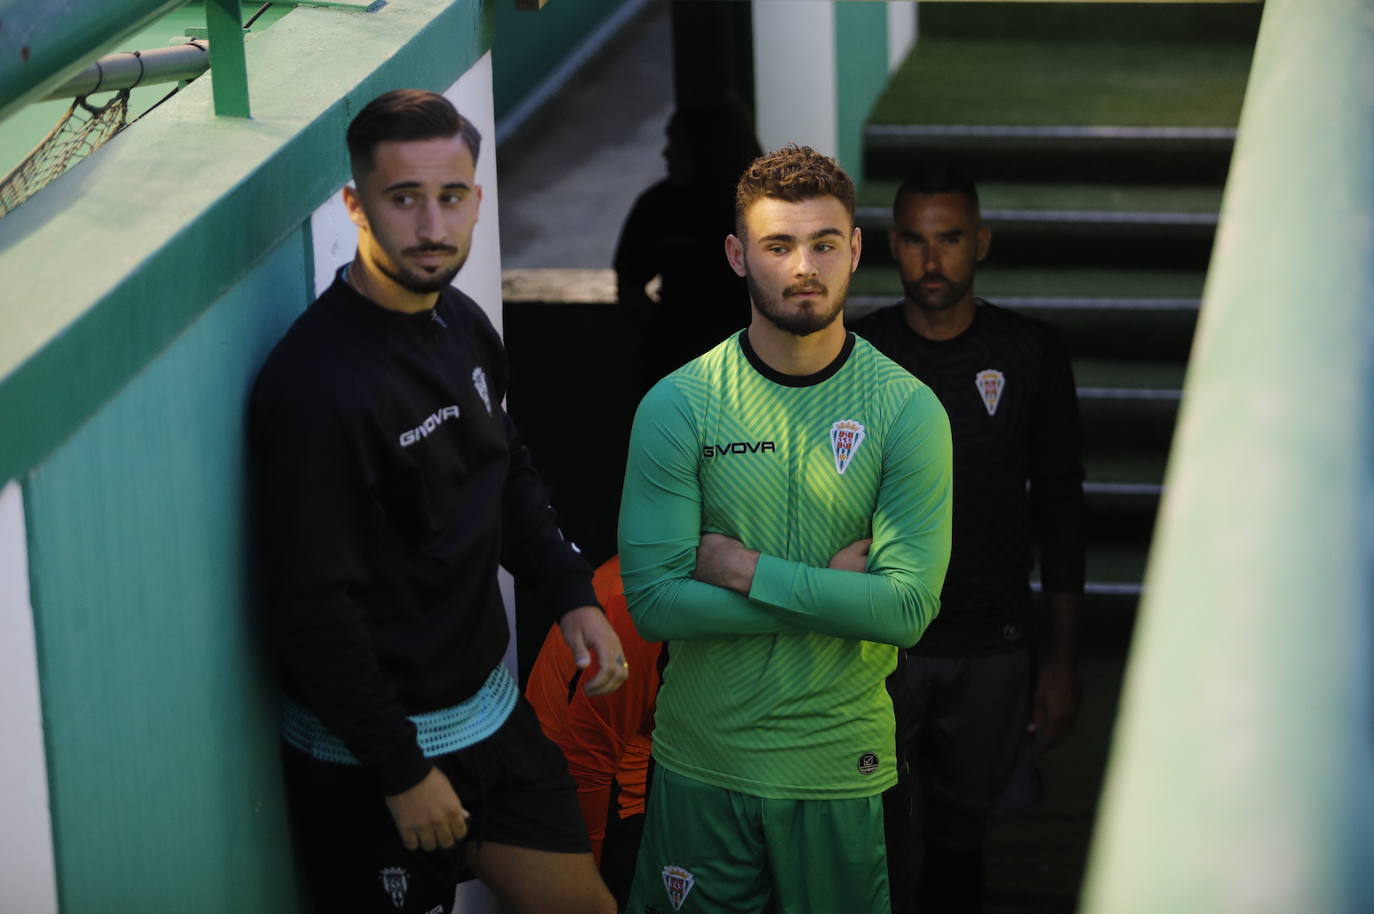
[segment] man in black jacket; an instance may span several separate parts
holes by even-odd
[[[474,178],[481,136],[441,95],[400,89],[366,105],[348,129],[354,183],[343,195],[358,234],[358,254],[277,345],[260,374],[252,401],[251,426],[268,576],[270,624],[282,673],[287,789],[308,880],[320,911],[448,912],[465,867],[489,885],[509,911],[611,912],[615,906],[596,873],[565,762],[548,740],[501,662],[510,637],[497,581],[498,565],[533,584],[546,615],[527,621],[541,629],[557,619],[593,694],[615,689],[627,674],[618,639],[595,601],[589,566],[561,536],[543,487],[503,406],[507,365],[500,339],[477,305],[449,284],[468,255],[482,193]]]
[[[949,416],[953,438],[954,480],[952,551],[939,614],[910,653],[905,680],[911,721],[906,742],[919,777],[925,855],[917,894],[922,912],[957,914],[982,910],[982,843],[988,817],[996,809],[1026,806],[1038,793],[1032,758],[1062,740],[1077,710],[1076,631],[1083,589],[1082,478],[1077,401],[1070,363],[1056,332],[1049,325],[974,298],[974,273],[990,248],[990,231],[982,221],[974,182],[957,170],[936,166],[916,171],[897,191],[889,240],[904,286],[905,300],[860,320],[852,329],[934,389]],[[1040,632],[1035,624],[1028,578],[1037,553],[1049,624]]]

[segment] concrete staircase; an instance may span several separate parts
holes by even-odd
[[[975,286],[980,296],[1049,321],[1060,329],[1072,354],[1082,413],[1087,480],[1088,596],[1083,635],[1084,704],[1071,740],[1043,759],[1048,801],[1040,809],[1011,816],[989,839],[989,913],[1075,911],[1131,631],[1209,257],[1261,8],[1258,4],[979,3],[922,5],[919,44],[876,107],[866,132],[865,173],[857,219],[868,237],[863,265],[851,288],[850,311],[859,313],[900,299],[900,286],[885,245],[892,195],[911,162],[924,156],[961,163],[979,181],[984,213],[994,232],[992,251]]]

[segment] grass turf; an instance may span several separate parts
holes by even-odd
[[[876,104],[869,120],[883,124],[962,124],[979,125],[1172,126],[1195,127],[1234,126],[1238,121],[1252,55],[1250,44],[1147,41],[1020,40],[1012,38],[946,38],[923,36]]]

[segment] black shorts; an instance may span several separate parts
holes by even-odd
[[[397,914],[446,914],[452,907],[457,883],[472,877],[463,861],[469,843],[487,841],[552,852],[590,853],[590,846],[576,797],[576,787],[559,748],[544,736],[533,711],[522,696],[502,727],[485,741],[430,760],[447,776],[470,816],[468,837],[449,850],[406,850],[372,772],[365,768],[319,761],[283,743],[285,778],[295,837],[316,908],[320,913],[340,911]]]
[[[1027,650],[989,655],[950,657],[909,654],[904,663],[905,690],[898,718],[905,718],[901,735],[922,793],[978,816],[1030,807],[1040,798],[1040,784],[1034,761],[1034,735],[1027,732],[1030,712],[1032,664]]]

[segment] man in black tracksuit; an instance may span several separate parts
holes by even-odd
[[[901,274],[906,299],[860,320],[852,329],[934,389],[949,416],[953,438],[954,480],[952,551],[938,616],[910,653],[905,682],[910,723],[905,741],[919,776],[925,854],[918,893],[922,913],[960,914],[982,909],[982,839],[992,810],[1027,805],[1039,792],[1031,757],[1059,743],[1073,722],[1077,707],[1076,630],[1083,589],[1082,471],[1076,393],[1068,357],[1055,331],[1048,325],[973,297],[974,270],[989,250],[990,232],[981,221],[976,188],[967,177],[949,168],[924,167],[897,191],[890,244]],[[1043,632],[1035,625],[1028,577],[1038,551],[1048,624]]]
[[[533,585],[546,616],[529,621],[542,629],[557,620],[581,667],[598,660],[587,691],[609,692],[626,676],[619,641],[594,600],[590,568],[561,536],[530,458],[503,407],[507,362],[499,337],[478,306],[449,284],[467,257],[482,195],[474,174],[481,138],[444,97],[404,89],[376,98],[350,125],[348,139],[356,186],[344,189],[345,204],[358,229],[358,254],[278,344],[260,374],[251,405],[251,430],[269,594],[269,619],[282,673],[287,788],[306,873],[319,910],[448,912],[458,879],[469,869],[492,888],[508,910],[610,912],[615,906],[596,873],[566,764],[546,738],[502,662],[510,637],[497,581],[498,565]]]

